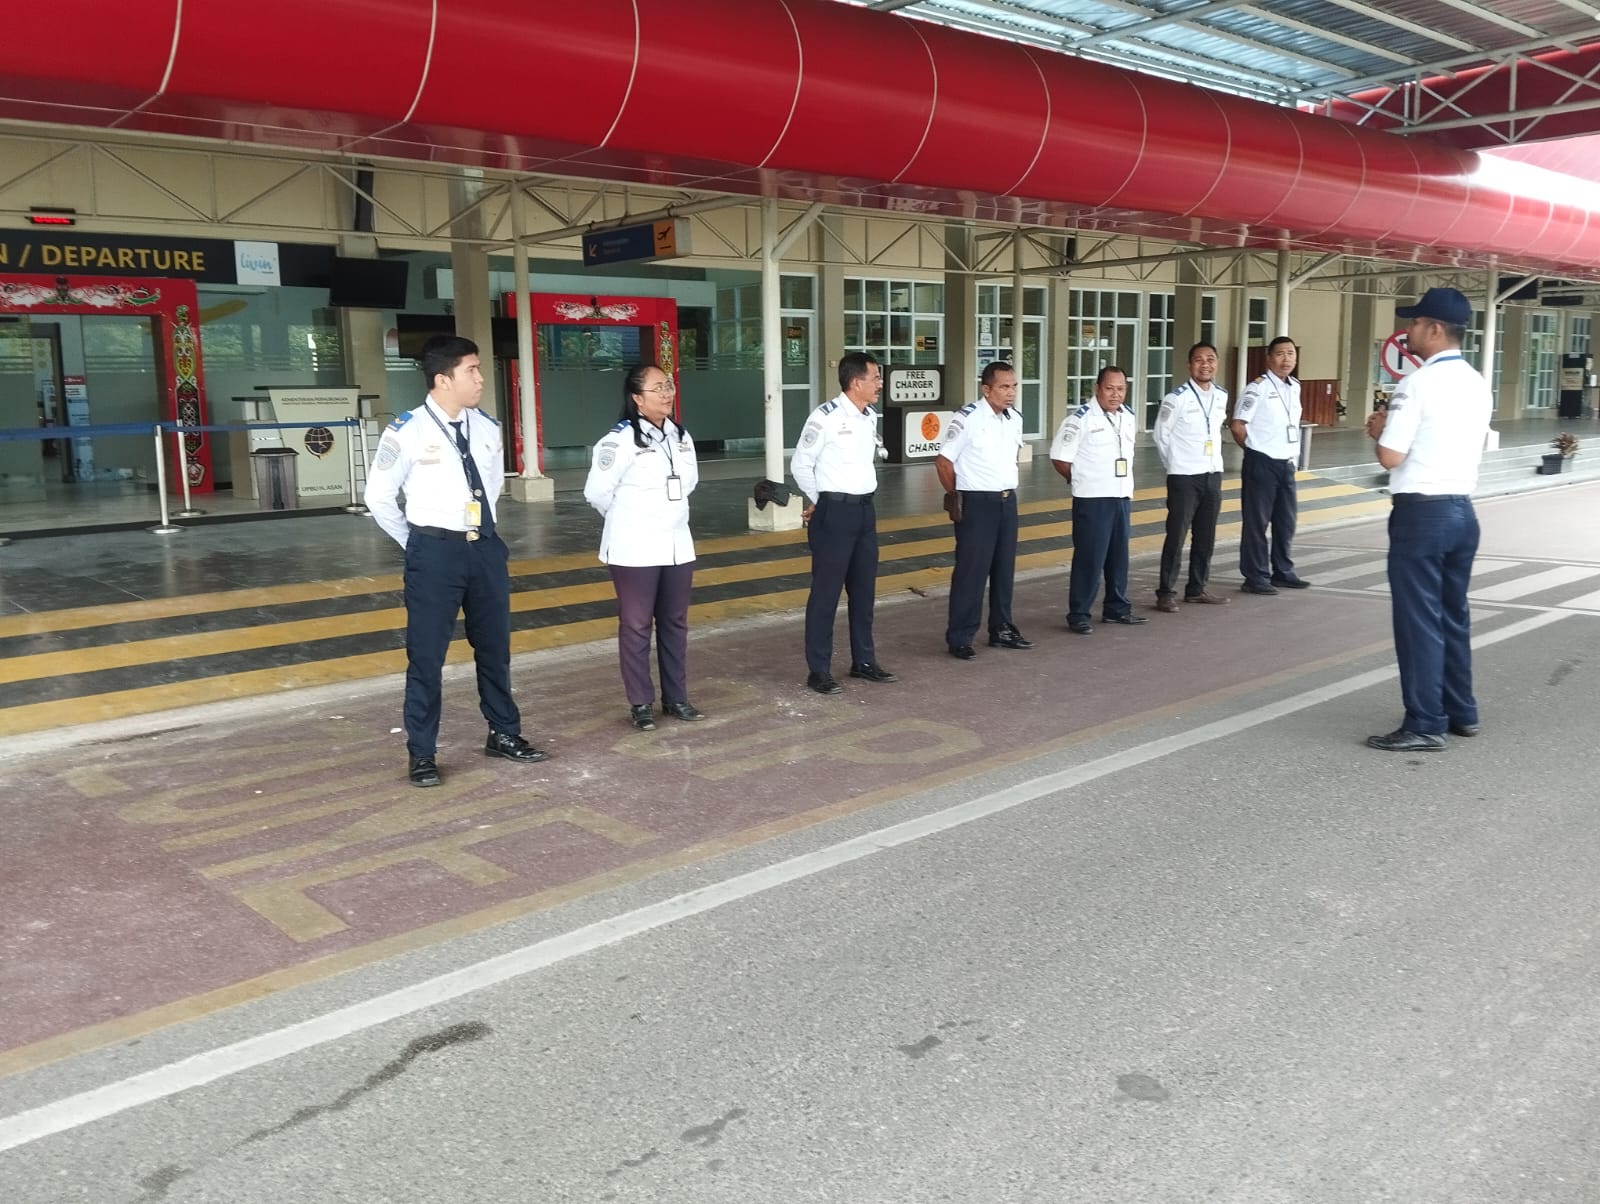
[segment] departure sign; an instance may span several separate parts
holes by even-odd
[[[891,366],[884,371],[885,382],[884,397],[886,403],[892,405],[940,405],[943,399],[942,383],[943,365],[911,368]]]
[[[610,229],[582,235],[583,260],[586,266],[597,266],[609,264],[676,257],[689,254],[689,222],[682,219],[665,219],[648,224]]]

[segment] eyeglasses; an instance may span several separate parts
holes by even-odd
[[[675,395],[677,389],[674,383],[669,380],[652,387],[640,390],[640,392],[647,393],[653,393],[664,396],[670,396]]]

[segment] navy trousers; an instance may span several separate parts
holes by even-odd
[[[1165,537],[1161,557],[1158,594],[1175,594],[1185,539],[1191,539],[1189,567],[1185,596],[1193,597],[1203,593],[1208,582],[1215,541],[1216,526],[1221,508],[1221,472],[1167,476],[1167,516]]]
[[[508,550],[502,539],[491,533],[476,541],[444,539],[412,531],[405,548],[404,595],[407,613],[406,643],[408,662],[403,716],[410,756],[435,757],[441,710],[442,670],[458,613],[464,615],[466,635],[474,653],[480,710],[492,731],[513,735],[521,734],[520,714],[511,694]]]
[[[872,630],[878,558],[875,506],[869,497],[866,501],[835,500],[824,495],[819,499],[808,526],[808,542],[812,555],[812,584],[806,607],[805,649],[808,672],[831,673],[834,625],[841,589],[847,593],[852,665],[876,662]]]
[[[991,635],[1012,624],[1012,604],[1018,528],[1017,498],[1015,489],[1000,493],[962,491],[962,522],[955,524],[955,559],[949,601],[946,640],[950,647],[971,646],[982,618],[984,595],[987,586],[989,604],[988,629]]]
[[[687,654],[687,613],[690,602],[693,563],[657,566],[609,566],[619,605],[618,649],[622,680],[630,706],[651,704],[653,697],[649,655],[653,628],[655,636],[663,702],[687,702],[686,668]]]
[[[1394,635],[1405,713],[1403,728],[1419,733],[1443,734],[1451,724],[1477,724],[1480,719],[1472,688],[1469,606],[1467,597],[1473,560],[1479,543],[1479,526],[1469,497],[1396,494],[1389,521],[1388,573],[1391,591]]]
[[[1073,551],[1070,574],[1068,622],[1089,621],[1102,576],[1106,593],[1101,616],[1110,618],[1126,616],[1132,612],[1127,593],[1131,515],[1131,501],[1127,498],[1074,498],[1072,505],[1072,529]]]
[[[1241,517],[1240,572],[1246,580],[1261,584],[1271,580],[1293,577],[1292,543],[1297,521],[1296,465],[1293,461],[1276,459],[1247,448],[1244,452],[1241,470]],[[1269,522],[1271,526],[1270,559],[1267,532]]]

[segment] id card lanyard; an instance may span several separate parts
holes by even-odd
[[[1210,414],[1215,404],[1216,396],[1214,392],[1211,393],[1211,400],[1209,404],[1202,397],[1192,378],[1188,383],[1188,387],[1195,396],[1202,411],[1205,426],[1206,436],[1204,446],[1204,454],[1208,459],[1214,456],[1215,452],[1214,441],[1210,424]]]
[[[671,439],[664,425],[658,429],[662,442],[662,449],[667,458],[669,466],[669,473],[666,480],[666,488],[668,501],[681,501],[684,496],[681,477],[676,472],[675,460],[670,449]]]
[[[481,491],[472,484],[472,472],[467,463],[470,453],[470,425],[469,410],[461,410],[462,437],[469,447],[464,452],[456,439],[429,405],[428,413],[440,430],[446,441],[458,454],[470,496],[465,508],[465,519],[467,527],[475,533],[481,525]]]
[[[1120,406],[1114,417],[1111,413],[1102,409],[1103,415],[1113,430],[1118,453],[1114,463],[1114,475],[1118,478],[1126,478],[1129,474],[1129,460],[1122,454],[1123,450],[1121,442],[1121,423],[1122,411]]]

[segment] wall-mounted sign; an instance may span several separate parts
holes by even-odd
[[[76,229],[51,228],[39,230],[0,230],[0,275],[11,273],[85,276],[190,279],[203,284],[244,284],[328,287],[335,248],[329,246],[143,236],[85,234]]]
[[[277,286],[282,283],[278,244],[274,242],[234,241],[236,282],[241,285],[264,285]]]

